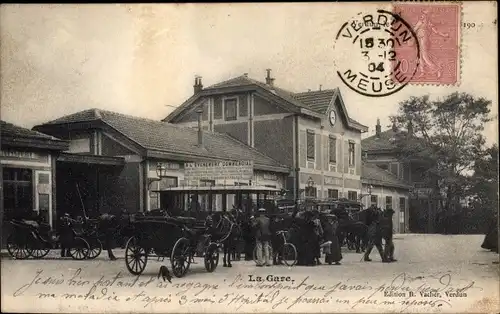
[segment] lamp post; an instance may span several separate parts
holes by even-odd
[[[152,183],[155,182],[160,181],[167,176],[167,168],[162,162],[158,163],[157,164],[156,170],[157,178],[148,178],[149,182],[148,183],[148,187],[150,188]]]

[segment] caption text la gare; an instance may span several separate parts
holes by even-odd
[[[254,275],[250,275],[249,273],[248,277],[248,281],[251,282],[289,282],[293,283],[295,280],[294,280],[289,276],[276,276],[271,274],[262,276]]]

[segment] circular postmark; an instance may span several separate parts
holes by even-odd
[[[379,97],[386,96],[396,93],[407,85],[416,73],[420,57],[420,48],[418,39],[415,32],[409,24],[396,13],[383,10],[378,10],[376,14],[366,14],[360,13],[350,20],[344,23],[338,32],[335,39],[335,53],[337,69],[337,73],[344,84],[354,91],[362,95],[370,97]],[[411,67],[408,62],[417,63]]]

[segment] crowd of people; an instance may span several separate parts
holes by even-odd
[[[318,210],[304,211],[296,211],[291,215],[289,223],[280,225],[268,217],[265,209],[261,208],[257,213],[257,217],[251,219],[250,229],[246,228],[245,232],[253,232],[257,249],[257,266],[270,266],[276,261],[276,257],[280,251],[280,241],[272,241],[277,229],[284,228],[288,229],[288,241],[296,246],[297,254],[297,265],[308,266],[322,265],[321,257],[323,252],[325,256],[324,263],[331,265],[340,265],[343,257],[341,249],[339,224],[346,223],[345,221],[340,221],[336,214],[320,212]],[[363,221],[367,228],[367,232],[364,239],[367,245],[364,256],[364,261],[371,261],[370,256],[372,249],[376,247],[383,262],[395,262],[394,254],[393,231],[392,221],[394,212],[391,208],[383,211],[373,206],[366,210]],[[245,241],[251,241],[252,236],[244,236]],[[249,251],[247,242],[245,243],[247,259]],[[382,246],[385,241],[385,247]]]

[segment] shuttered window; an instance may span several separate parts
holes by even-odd
[[[336,138],[332,136],[330,136],[329,139],[329,162],[332,163],[336,163]]]
[[[386,209],[392,209],[392,197],[390,196],[386,196]]]
[[[307,159],[315,160],[315,135],[314,131],[310,130],[307,130],[307,141],[306,139],[307,145]]]
[[[349,142],[349,166],[351,167],[355,166],[355,143],[353,142]]]
[[[226,99],[224,102],[224,117],[226,121],[235,120],[237,119],[237,99]]]
[[[355,191],[348,191],[348,199],[350,200],[357,201],[357,192]]]

